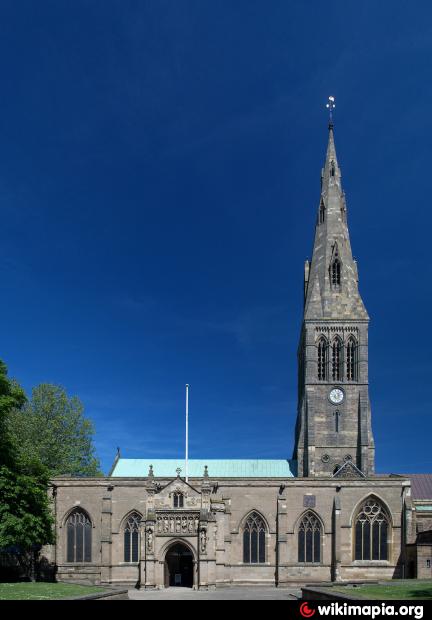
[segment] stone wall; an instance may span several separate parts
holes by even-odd
[[[172,543],[182,541],[191,551],[194,559],[194,587],[215,587],[219,585],[252,584],[289,585],[314,581],[381,579],[403,576],[404,551],[402,527],[404,498],[409,482],[399,477],[379,477],[367,480],[303,479],[258,479],[190,480],[183,509],[172,511],[170,491],[185,483],[181,480],[100,478],[96,479],[58,479],[54,481],[57,489],[55,501],[57,532],[57,546],[49,554],[58,567],[58,578],[62,580],[136,586],[163,587],[165,583],[164,570],[165,556]],[[371,494],[378,498],[391,516],[391,531],[388,562],[354,562],[353,557],[353,534],[352,523],[359,505]],[[92,563],[73,564],[67,563],[65,523],[71,511],[78,507],[84,509],[92,521]],[[298,560],[298,528],[302,515],[309,510],[314,512],[322,527],[320,563],[302,565]],[[265,564],[243,564],[243,525],[250,512],[259,512],[266,525]],[[137,563],[124,562],[124,523],[133,510],[142,515],[140,556]],[[164,531],[163,523],[157,516],[165,514],[196,515],[197,527],[188,528],[186,517],[184,531]]]

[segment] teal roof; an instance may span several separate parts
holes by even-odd
[[[189,463],[189,477],[194,478],[203,476],[205,466],[208,465],[209,478],[288,478],[294,475],[288,460],[250,460],[238,459],[232,460],[206,459],[191,459]],[[185,476],[185,459],[128,459],[120,458],[116,463],[111,473],[111,477],[147,477],[151,464],[153,468],[154,477],[175,477],[177,468],[181,468],[181,476]]]

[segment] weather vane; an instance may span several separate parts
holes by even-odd
[[[330,124],[333,124],[333,114],[332,116],[333,111],[335,108],[335,97],[333,96],[329,96],[328,98],[328,102],[326,105],[326,107],[329,111],[329,120]]]

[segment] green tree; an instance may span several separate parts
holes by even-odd
[[[17,439],[10,430],[10,419],[26,405],[25,393],[18,384],[8,378],[5,364],[0,361],[0,549],[6,550],[12,547],[20,551],[19,559],[30,576],[34,576],[34,563],[40,546],[53,542],[53,518],[48,494],[49,478],[49,470],[36,458],[19,451]]]
[[[9,418],[9,428],[14,440],[24,458],[39,461],[46,466],[51,476],[64,475],[72,475],[95,476],[100,475],[100,468],[93,444],[94,427],[91,421],[85,418],[83,405],[78,397],[69,397],[64,389],[60,386],[49,384],[41,384],[33,389],[31,398],[22,407],[15,409]]]
[[[53,518],[50,500],[48,495],[49,479],[48,470],[36,462],[31,465],[27,462],[23,468],[28,471],[14,471],[7,466],[0,467],[0,549],[18,551],[17,558],[28,577],[34,580],[34,569],[41,546],[54,543]]]
[[[26,401],[25,394],[21,387],[15,382],[8,378],[6,365],[0,359],[0,465],[12,466],[16,459],[16,453],[14,444],[11,435],[8,431],[8,424],[10,417],[12,411],[21,409]]]

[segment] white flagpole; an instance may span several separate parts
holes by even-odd
[[[188,482],[188,450],[189,428],[189,414],[188,410],[189,390],[189,384],[186,384],[186,439],[185,444],[186,442],[185,449],[185,474],[186,482]]]

